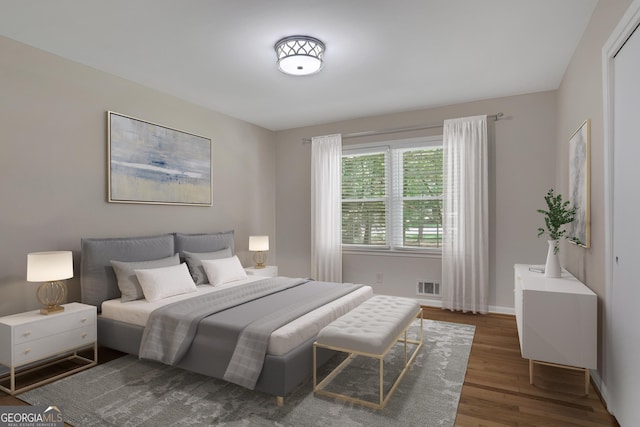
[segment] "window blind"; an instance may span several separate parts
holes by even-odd
[[[397,248],[440,248],[442,236],[442,221],[443,163],[441,147],[425,147],[418,149],[406,149],[394,150],[393,156],[392,179],[393,184],[392,211],[391,215],[393,226],[393,246]]]
[[[387,176],[387,150],[370,152],[349,154],[342,157],[342,243],[349,245],[361,245],[388,246],[388,241],[387,207],[388,203]]]

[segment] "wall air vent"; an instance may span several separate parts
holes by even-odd
[[[417,284],[417,295],[436,296],[440,296],[440,284],[436,282],[419,281]]]

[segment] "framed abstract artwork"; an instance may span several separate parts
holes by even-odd
[[[108,202],[208,206],[212,206],[212,143],[211,139],[109,111],[108,116]]]
[[[571,242],[586,248],[590,248],[590,120],[586,119],[572,135],[569,140],[569,198],[571,205],[576,207],[576,213],[574,221],[568,225],[568,237]]]

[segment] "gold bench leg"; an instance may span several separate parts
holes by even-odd
[[[383,379],[384,375],[383,373],[384,371],[384,359],[380,357],[379,362],[379,368],[380,376],[379,383],[380,391],[379,389],[380,398],[379,403],[380,407],[383,407],[384,397],[384,383]]]

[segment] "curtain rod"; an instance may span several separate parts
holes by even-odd
[[[393,128],[389,129],[354,132],[341,135],[343,139],[367,136],[383,135],[386,134],[404,132],[437,128],[443,127],[443,122],[438,122],[440,123],[435,123],[410,127]],[[493,119],[493,121],[497,121],[501,119],[504,115],[501,111],[497,113],[492,115],[487,115],[487,119]],[[302,138],[303,143],[311,143],[311,138]]]

